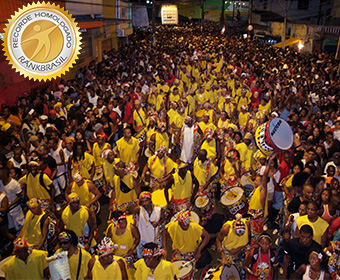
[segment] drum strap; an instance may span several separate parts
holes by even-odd
[[[80,279],[79,278],[80,269],[82,260],[82,251],[80,247],[79,249],[79,253],[78,266],[77,271],[76,280]]]

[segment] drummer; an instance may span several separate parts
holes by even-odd
[[[111,239],[107,237],[105,237],[98,246],[97,252],[97,256],[93,256],[89,262],[87,279],[100,280],[109,279],[122,280],[127,280],[128,278],[125,261],[121,258],[113,255],[118,246],[118,245],[113,243]]]
[[[158,147],[162,146],[162,145],[166,147],[166,150],[168,150],[170,146],[170,139],[166,130],[166,123],[164,122],[159,122],[158,128],[156,132],[151,136],[150,140],[150,144],[149,148],[153,154],[154,153],[160,148]]]
[[[168,181],[165,187],[165,196],[168,206],[168,208],[172,209],[175,213],[184,210],[189,210],[190,206],[194,204],[194,199],[199,188],[199,183],[195,176],[191,172],[189,169],[189,165],[185,163],[181,163],[178,167],[178,172],[173,173]],[[168,191],[171,187],[172,191],[172,198],[169,204],[169,196]]]
[[[218,169],[211,160],[207,159],[207,150],[201,149],[198,154],[198,157],[194,160],[193,174],[198,179],[199,185],[198,196],[203,195],[207,195],[210,201],[210,207],[208,207],[206,211],[201,211],[202,216],[202,224],[206,224],[207,220],[211,219],[215,211],[216,206],[215,205],[215,195],[216,189],[212,186],[212,182],[215,178],[218,173]]]
[[[267,184],[268,180],[269,168],[272,162],[276,155],[274,154],[270,156],[267,167],[265,169],[263,175],[257,174],[254,183],[254,191],[252,195],[249,199],[249,203],[248,214],[252,215],[251,222],[251,245],[253,246],[257,245],[258,238],[263,231],[264,222],[268,215],[268,197]]]
[[[227,221],[223,226],[218,235],[217,240],[216,238],[217,250],[221,256],[221,264],[229,266],[233,263],[236,265],[240,272],[244,275],[243,263],[245,256],[245,249],[248,244],[250,240],[250,220],[242,218],[242,214],[236,214],[236,220]]]
[[[45,212],[41,207],[41,202],[36,198],[32,198],[27,202],[28,210],[25,217],[25,221],[23,226],[18,236],[18,239],[23,238],[27,244],[35,249],[41,249],[46,241],[48,231],[49,221]]]
[[[141,190],[140,186],[137,180],[138,173],[135,171],[133,166],[120,161],[116,164],[115,171],[116,174],[113,179],[114,187],[112,191],[111,197],[110,199],[109,210],[113,211],[118,210],[125,212],[131,204],[133,204],[139,194],[140,194]]]
[[[114,187],[113,179],[115,174],[115,165],[121,160],[117,158],[116,159],[116,155],[114,151],[115,150],[107,149],[103,151],[101,156],[102,156],[104,160],[103,167],[103,171],[105,183],[105,187],[104,190],[106,195],[110,196],[110,192]]]
[[[85,207],[90,208],[93,204],[97,202],[101,196],[100,192],[96,187],[90,180],[86,180],[79,172],[75,173],[73,177],[73,181],[67,188],[65,193],[65,197],[68,202],[69,200],[69,194],[71,193],[75,193],[79,196],[80,200],[80,205],[87,206]]]
[[[177,167],[177,165],[171,158],[167,156],[166,152],[166,147],[162,144],[158,149],[155,155],[151,156],[148,161],[143,170],[141,178],[141,182],[145,180],[145,175],[148,170],[150,170],[150,186],[153,191],[160,188],[164,188],[164,182],[171,177],[171,173],[173,173]]]
[[[164,279],[168,280],[177,279],[176,276],[178,274],[178,270],[176,266],[170,262],[162,259],[162,254],[158,247],[157,243],[150,242],[144,245],[142,255],[143,253],[143,259],[141,259],[135,263],[136,272],[135,275],[135,279],[142,280],[164,280]]]
[[[136,226],[139,231],[140,235],[140,241],[137,247],[137,257],[142,259],[143,246],[147,243],[152,241],[157,242],[161,245],[161,227],[165,220],[165,209],[159,206],[155,206],[152,202],[152,194],[149,192],[142,192],[139,197],[139,207],[135,207],[133,210],[129,210],[134,214],[135,214]]]
[[[79,241],[84,247],[87,251],[88,250],[96,245],[96,243],[94,239],[94,235],[95,223],[89,209],[84,206],[80,205],[80,197],[75,193],[69,193],[69,204],[63,211],[61,216],[60,225],[60,229],[66,229],[73,230],[77,234]],[[88,228],[88,230],[85,229]]]
[[[202,254],[202,250],[206,247],[209,242],[211,237],[207,231],[201,226],[195,222],[190,218],[191,216],[189,211],[180,211],[177,215],[175,220],[170,222],[166,225],[162,235],[163,248],[167,248],[167,235],[169,235],[172,241],[172,248],[173,252],[172,257],[172,261],[183,260],[192,261],[194,258],[196,262],[201,258]]]
[[[5,274],[5,279],[9,280],[22,279],[48,279],[48,264],[46,259],[47,257],[47,251],[36,250],[36,249],[29,250],[29,246],[25,239],[19,238],[14,243],[14,254],[16,255],[10,257],[7,262],[2,265],[1,269]]]

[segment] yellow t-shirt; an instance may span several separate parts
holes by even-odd
[[[90,175],[89,170],[91,173],[91,169],[94,162],[94,157],[86,152],[84,154],[84,159],[77,162],[76,163],[73,159],[72,162],[72,166],[71,164],[72,171],[72,175],[73,177],[76,172],[80,172],[80,173],[84,178],[89,179],[90,179]]]
[[[155,151],[157,151],[160,146],[163,145],[166,147],[166,152],[169,148],[169,137],[167,133],[165,132],[162,133],[156,132],[155,137]]]
[[[77,183],[75,182],[74,181],[71,188],[71,192],[77,193],[80,199],[80,205],[86,206],[86,204],[92,201],[93,197],[93,195],[89,190],[88,184],[89,180],[84,180],[84,184],[83,185],[79,187]]]
[[[132,247],[134,243],[135,239],[132,233],[131,227],[131,223],[128,223],[125,232],[121,235],[116,235],[116,231],[117,229],[114,225],[114,224],[109,225],[107,229],[106,234],[107,235],[107,231],[111,229],[111,233],[112,237],[111,238],[114,243],[114,244],[118,244],[118,248],[115,250],[114,254],[120,256],[127,254],[127,253]]]
[[[172,186],[172,197],[177,200],[180,199],[190,198],[192,192],[193,186],[191,172],[189,171],[187,171],[187,173],[184,179],[184,180],[181,178],[177,172],[173,174],[174,182],[174,184]]]
[[[264,210],[264,217],[266,217],[268,214],[268,191],[265,201],[265,209],[263,209],[262,205],[260,201],[260,187],[257,187],[249,203],[249,210],[256,210],[260,209]]]
[[[216,166],[211,162],[210,163],[210,167],[208,172],[207,169],[207,160],[203,165],[201,162],[197,157],[194,162],[194,175],[198,181],[200,186],[201,186],[205,185],[208,181],[217,171],[218,170]]]
[[[242,105],[246,105],[250,104],[251,100],[249,98],[240,96],[236,98],[237,108],[238,111],[241,111],[241,107]]]
[[[269,115],[271,112],[271,102],[269,102],[271,101],[267,102],[267,104],[263,106],[264,105],[260,104],[259,107],[258,111],[260,112],[264,112],[267,117],[269,117]]]
[[[133,120],[134,120],[136,124],[136,128],[137,130],[141,128],[146,125],[146,115],[143,109],[141,108],[140,108],[137,114],[137,110],[134,110],[133,113]],[[142,120],[143,118],[143,122]]]
[[[172,263],[168,261],[162,259],[153,272],[152,272],[150,268],[146,266],[144,259],[140,259],[134,264],[136,269],[135,278],[137,280],[154,280],[173,280],[176,275],[178,274],[178,270],[176,266]]]
[[[318,219],[314,222],[313,223],[308,220],[308,215],[305,215],[300,217],[296,219],[298,229],[300,230],[300,228],[304,225],[308,225],[312,227],[313,229],[313,240],[320,244],[321,246],[321,242],[322,236],[328,228],[329,224],[324,220],[322,218],[318,217]]]
[[[212,139],[209,143],[206,139],[202,144],[201,149],[203,149],[207,151],[207,157],[208,159],[212,159],[216,157],[217,156],[216,145],[216,140],[214,139]]]
[[[220,128],[227,129],[228,125],[230,124],[230,120],[228,119],[227,119],[224,121],[220,118],[218,121],[217,127]]]
[[[249,112],[244,113],[240,112],[239,115],[239,125],[243,127],[247,124],[247,121],[249,116]]]
[[[120,267],[115,258],[112,263],[107,267],[104,269],[102,265],[98,259],[98,256],[95,256],[95,261],[92,270],[92,279],[95,280],[102,280],[109,279],[120,280],[122,279],[122,275]]]
[[[44,279],[44,273],[43,275],[44,269],[48,268],[48,264],[46,260],[48,252],[46,251],[37,250],[33,249],[30,254],[28,258],[27,264],[23,261],[15,256],[10,257],[10,259],[2,265],[1,269],[5,274],[5,278],[8,280],[20,279],[23,280],[40,279]]]
[[[43,199],[51,199],[51,198],[47,190],[40,184],[40,180],[39,179],[41,175],[41,173],[37,174],[35,177],[31,174],[33,173],[28,173],[19,180],[27,185],[27,195],[28,199],[36,198]],[[52,181],[47,174],[43,174],[42,177],[44,183],[47,189],[50,190],[49,186],[53,183]]]
[[[106,149],[110,148],[110,144],[105,142],[102,148],[101,149],[96,141],[93,146],[93,155],[95,162],[95,166],[102,166],[105,160],[102,156],[101,158],[101,154],[104,149]]]
[[[201,240],[203,229],[200,225],[195,222],[191,220],[190,221],[189,227],[187,230],[183,230],[179,224],[178,221],[173,221],[169,223],[165,226],[170,236],[173,243],[172,244],[172,249],[175,250],[179,250],[183,252],[195,252],[197,249]]]
[[[84,235],[83,232],[85,225],[87,222],[89,218],[89,214],[88,209],[84,206],[80,206],[80,209],[74,214],[73,215],[69,206],[67,206],[64,210],[61,217],[63,222],[66,229],[73,230],[76,234],[79,237]]]
[[[199,126],[202,132],[204,133],[204,132],[206,128],[210,128],[213,132],[216,130],[216,126],[211,122],[208,122],[207,124],[202,121],[200,123],[199,121]]]
[[[151,142],[150,141],[151,136],[155,133],[155,128],[149,128],[146,134],[147,140],[147,142]]]
[[[122,137],[116,142],[120,156],[121,161],[125,162],[131,162],[135,161],[140,148],[139,145],[139,140],[134,137],[130,137],[132,138],[128,141],[125,140],[124,137]]]
[[[124,176],[122,180],[131,191],[130,191],[126,193],[122,192],[120,187],[121,185],[121,178],[117,175],[115,175],[114,180],[113,178],[115,189],[115,198],[117,205],[121,205],[121,204],[130,202],[136,199],[137,197],[136,193],[133,186],[133,176],[130,174],[128,174]]]
[[[78,251],[77,254],[73,254],[68,260],[69,261],[69,265],[71,276],[71,280],[76,280],[77,273],[79,260],[79,250],[83,251],[82,252],[81,264],[79,274],[78,280],[84,280],[88,272],[88,264],[91,259],[91,255],[85,250],[78,247]],[[59,249],[58,248],[57,252],[61,252],[63,250]]]
[[[154,177],[159,179],[162,178],[167,175],[175,168],[177,168],[177,164],[170,158],[166,156],[165,156],[161,159],[156,155],[152,155],[148,160],[147,165],[150,170],[150,174]],[[164,162],[166,167],[167,168],[164,168]],[[166,172],[164,175],[164,169]],[[155,158],[156,156],[156,160]]]
[[[119,158],[115,158],[113,162],[111,163],[109,163],[106,159],[103,165],[103,170],[105,178],[105,179],[109,185],[113,186],[113,179],[115,175],[115,172],[114,167],[120,160]]]
[[[230,226],[228,234],[224,238],[222,241],[222,243],[225,249],[228,250],[235,249],[242,246],[246,246],[248,244],[249,240],[248,230],[247,221],[246,219],[241,219],[242,222],[246,225],[246,229],[244,234],[240,236],[236,234],[235,230],[233,230],[233,223],[236,221],[228,221],[222,226],[228,225]]]
[[[22,231],[22,238],[26,240],[30,247],[31,246],[36,245],[40,242],[42,238],[41,225],[41,220],[42,218],[45,214],[44,210],[41,215],[35,215],[29,210],[26,215],[25,220]]]

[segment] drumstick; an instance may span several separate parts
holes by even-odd
[[[185,267],[189,264],[195,261],[195,258],[191,260],[186,262],[186,263],[183,264],[178,268],[179,270],[183,268],[184,267]]]

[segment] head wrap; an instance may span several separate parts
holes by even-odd
[[[185,226],[189,225],[190,221],[190,217],[191,215],[190,211],[182,211],[178,213],[177,216],[176,220],[178,220],[178,221],[181,225]]]
[[[161,249],[160,251],[158,247],[156,248],[152,249],[154,250],[147,248],[143,248],[143,249],[142,253],[143,257],[151,257],[158,256],[162,254]]]
[[[28,165],[30,166],[34,165],[39,166],[39,163],[37,161],[33,160],[32,160],[30,161],[29,161]]]
[[[193,120],[192,117],[188,116],[185,116],[184,120],[185,122],[189,122]]]
[[[106,237],[104,237],[101,241],[100,245],[98,245],[97,253],[99,258],[105,256],[114,252],[114,250],[118,248],[118,245],[113,243],[113,242],[110,238]]]
[[[74,174],[73,177],[73,178],[76,183],[80,182],[83,178],[83,176],[78,172]]]
[[[249,139],[247,140],[252,140],[253,138],[252,134],[248,132],[247,132],[244,137],[244,140]]]
[[[79,196],[77,196],[79,195],[73,192],[69,194],[69,196],[70,202],[69,200],[70,203],[75,202],[80,200]]]
[[[28,245],[26,240],[22,238],[18,238],[14,243],[14,249],[15,251],[23,248],[28,248]]]
[[[58,237],[58,241],[61,242],[70,242],[72,239],[71,235],[68,233],[64,231],[60,233],[59,233]]]
[[[139,199],[141,200],[142,199],[147,198],[151,200],[152,196],[153,195],[149,192],[143,191],[145,192],[140,193]]]
[[[61,107],[62,105],[62,103],[61,102],[57,102],[53,107],[55,110],[57,107]]]
[[[34,198],[30,199],[27,203],[27,206],[30,208],[38,207],[40,204],[40,202],[38,198]]]
[[[109,153],[113,151],[112,150],[108,148],[109,149],[104,149],[101,154],[101,158],[102,157],[107,160],[108,158]]]
[[[259,243],[261,239],[263,238],[267,238],[271,241],[269,242],[272,242],[272,240],[271,236],[265,233],[264,233],[260,235],[258,239],[258,241]]]
[[[164,145],[160,145],[157,151],[157,152],[164,153],[166,152],[166,146]]]

